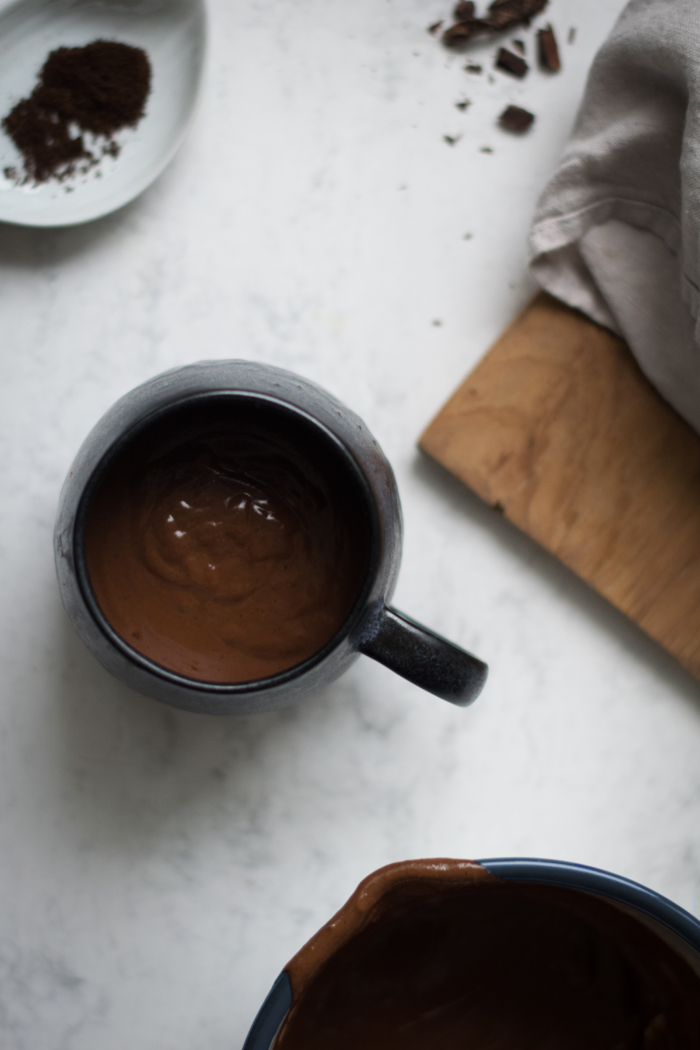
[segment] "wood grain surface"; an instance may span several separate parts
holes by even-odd
[[[673,654],[696,678],[700,679],[700,437],[665,403],[641,372],[625,342],[548,295],[540,292],[484,357],[422,435],[420,447],[582,577]]]

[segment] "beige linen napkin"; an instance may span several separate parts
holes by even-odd
[[[537,280],[550,292],[625,338],[644,372],[682,416],[700,433],[700,0],[631,0],[593,63],[580,112],[560,166],[541,197],[531,231],[531,265]]]

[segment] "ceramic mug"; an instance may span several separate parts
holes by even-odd
[[[426,1017],[449,1016],[461,1000],[467,1001],[465,1017],[476,1005],[487,1013],[488,1045],[518,1045],[513,1040],[514,1017],[533,1025],[532,998],[526,982],[539,943],[555,943],[562,953],[552,961],[556,980],[560,971],[565,973],[586,1016],[602,1000],[604,1010],[617,997],[626,1004],[640,1002],[650,1016],[643,1018],[635,1039],[605,1041],[605,1045],[684,1050],[700,1045],[700,923],[687,912],[659,894],[634,882],[592,867],[541,859],[418,860],[389,865],[367,877],[337,914],[310,940],[282,971],[255,1018],[242,1050],[271,1050],[278,1035],[282,1050],[323,1040],[326,1027],[344,1035],[340,1045],[385,1045],[404,1033],[400,1046],[460,1045],[464,1022],[453,1020],[452,1028],[433,1043],[434,1033],[416,1031],[416,1019],[409,1022],[401,1013],[414,1011],[420,1025]],[[554,894],[555,916],[593,916],[591,927],[618,939],[610,950],[568,927],[557,941],[549,942],[540,902]],[[546,1000],[545,1008],[533,1018],[540,1029],[527,1027],[521,1042],[530,1045],[553,1045],[558,1037],[547,1028],[552,1010],[551,984],[534,972],[535,995]],[[652,970],[676,1011],[666,1016],[633,988],[635,971],[648,981]],[[499,907],[504,893],[518,901],[531,935],[513,934],[513,914]],[[463,915],[439,908],[452,900],[486,886],[489,897],[473,898],[466,920]],[[489,972],[491,985],[478,987],[478,968],[489,953],[489,938],[498,940]],[[385,1017],[376,1010],[378,996],[385,996],[391,1012]],[[512,1009],[513,996],[524,989],[524,1009]],[[445,972],[445,959],[452,988],[441,990],[440,974]],[[513,979],[512,965],[523,967],[520,981]],[[501,1044],[499,1026],[504,1021],[506,1039]]]
[[[105,414],[85,440],[71,468],[60,497],[54,540],[57,574],[63,603],[79,636],[96,657],[111,672],[139,692],[181,708],[204,713],[247,713],[267,710],[291,703],[308,691],[333,681],[363,652],[432,694],[464,707],[480,693],[488,672],[485,663],[390,607],[401,558],[402,524],[400,504],[394,475],[375,439],[357,416],[316,384],[278,367],[238,360],[199,362],[161,374],[128,393]],[[88,507],[102,476],[123,449],[169,415],[194,408],[234,414],[252,405],[281,416],[291,432],[303,427],[336,463],[363,508],[369,554],[366,573],[350,613],[333,638],[310,658],[284,672],[238,684],[194,680],[161,666],[131,647],[112,627],[101,610],[92,589],[86,563],[84,537]]]

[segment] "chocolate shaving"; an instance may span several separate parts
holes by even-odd
[[[485,21],[474,18],[467,21],[459,22],[449,28],[443,33],[442,38],[443,44],[448,47],[457,49],[463,47],[473,36],[489,31],[489,27]]]
[[[539,30],[537,34],[538,52],[539,62],[543,69],[553,72],[557,72],[561,69],[561,65],[558,47],[555,35],[552,27],[549,23],[547,26]]]
[[[427,30],[430,34],[435,35],[442,26],[443,24],[443,19],[430,25]]]
[[[500,115],[498,119],[501,126],[510,131],[521,133],[529,129],[535,120],[534,114],[520,107],[513,105],[509,105]]]
[[[85,46],[74,48],[60,47],[49,54],[40,72],[39,82],[29,97],[18,102],[2,121],[2,126],[24,157],[25,179],[40,183],[53,178],[62,180],[79,170],[84,173],[99,162],[100,156],[117,155],[119,148],[113,137],[115,132],[127,126],[135,126],[144,115],[145,103],[150,91],[151,69],[148,57],[142,49],[111,41],[97,40]],[[84,131],[106,139],[97,157],[87,149],[83,137]]]
[[[497,31],[507,29],[522,22],[528,24],[532,17],[541,12],[547,6],[548,0],[493,0],[488,10],[486,21],[492,30]]]
[[[500,48],[497,55],[495,63],[496,67],[509,73],[518,78],[523,78],[527,73],[529,69],[528,63],[520,56],[504,48]]]
[[[459,3],[455,11],[455,18],[458,10],[465,12],[463,17],[459,17],[456,23],[443,33],[442,40],[445,46],[458,49],[462,47],[476,35],[499,32],[510,28],[520,23],[529,24],[530,20],[547,6],[548,0],[493,0],[485,18],[477,18],[474,14],[474,4]]]
[[[474,18],[475,14],[475,3],[470,0],[459,0],[454,9],[453,16],[457,22],[461,22],[468,21]]]
[[[525,44],[523,40],[519,39],[514,39],[512,42],[513,46],[523,55],[525,54]]]
[[[464,67],[466,71],[473,74],[481,74],[483,70],[480,64],[469,63]]]

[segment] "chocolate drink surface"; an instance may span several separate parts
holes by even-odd
[[[418,895],[414,886],[398,885],[373,908],[359,932],[346,941],[308,979],[293,959],[290,969],[294,1003],[273,1044],[275,1050],[483,1050],[692,1050],[700,1045],[700,980],[685,959],[642,923],[599,897],[559,887],[505,883],[489,875],[471,886],[431,888]],[[342,921],[336,925],[342,938]]]
[[[359,594],[368,566],[367,514],[357,483],[332,449],[324,446],[306,425],[286,419],[282,413],[244,407],[174,415],[134,437],[105,469],[89,501],[84,530],[85,561],[92,590],[105,619],[129,646],[167,669],[200,681],[239,683],[264,678],[295,667],[322,649],[343,625]]]

